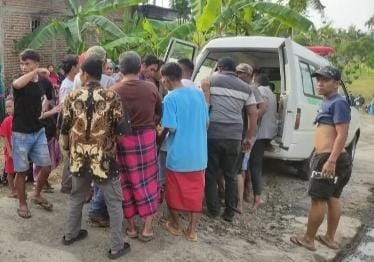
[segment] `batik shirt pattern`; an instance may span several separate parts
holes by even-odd
[[[99,83],[90,83],[89,86],[72,91],[65,99],[63,111],[63,122],[61,131],[62,135],[69,135],[68,144],[64,146],[69,148],[70,158],[70,171],[72,175],[80,176],[87,174],[92,175],[95,180],[103,180],[119,175],[115,157],[116,155],[116,140],[115,129],[123,114],[122,104],[119,95],[115,92],[111,90],[101,88]]]

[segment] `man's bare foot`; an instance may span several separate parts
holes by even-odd
[[[316,238],[317,241],[331,249],[335,249],[333,250],[339,249],[339,244],[333,240],[331,240],[326,236],[318,235]]]
[[[25,218],[26,219],[31,218],[31,214],[27,205],[20,205],[18,209],[17,208],[17,213],[21,218]]]
[[[265,201],[260,198],[257,198],[257,196],[252,206],[252,211],[255,211],[263,205],[265,204]]]
[[[292,236],[290,239],[291,242],[301,247],[303,247],[311,251],[316,251],[315,244],[314,246],[314,241],[310,242],[309,241],[304,238],[306,237],[298,236]]]
[[[198,240],[198,238],[197,233],[192,231],[191,229],[187,228],[188,229],[184,229],[183,232],[187,240],[194,242],[197,242]]]

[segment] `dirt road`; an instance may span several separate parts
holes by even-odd
[[[117,261],[210,261],[334,261],[340,254],[317,244],[318,252],[310,252],[295,246],[288,241],[290,236],[305,229],[306,217],[309,206],[309,199],[306,193],[307,183],[293,175],[289,168],[285,167],[272,171],[267,171],[265,179],[266,183],[264,191],[267,202],[263,209],[254,214],[249,212],[249,204],[246,202],[244,214],[236,217],[232,225],[220,219],[212,220],[203,216],[199,229],[199,243],[190,243],[182,237],[174,237],[165,232],[159,224],[155,223],[156,239],[150,243],[144,244],[136,240],[130,240],[132,252]],[[16,214],[17,201],[6,197],[7,189],[1,186],[0,191],[0,262],[43,261],[75,261],[96,262],[107,261],[106,254],[108,247],[108,229],[94,228],[84,222],[83,227],[88,229],[89,237],[85,240],[68,247],[61,245],[61,239],[67,215],[68,201],[68,196],[56,192],[47,196],[54,204],[54,211],[50,213],[44,211],[35,206],[31,206],[32,218],[28,220],[21,219]],[[366,115],[362,117],[362,131],[357,150],[352,179],[343,193],[344,212],[337,235],[337,239],[341,244],[341,253],[349,251],[352,246],[356,234],[362,226],[374,217],[369,208],[373,206],[374,198],[373,194],[374,182],[373,176],[374,164],[372,157],[374,153],[374,118]],[[83,213],[86,219],[87,205]]]

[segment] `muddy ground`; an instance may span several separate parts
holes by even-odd
[[[117,261],[219,261],[340,261],[342,256],[353,249],[357,241],[357,235],[364,226],[373,221],[374,185],[374,160],[374,118],[363,114],[361,136],[357,149],[352,179],[343,193],[344,212],[337,234],[337,239],[341,244],[341,249],[337,252],[317,244],[318,252],[310,252],[295,246],[289,242],[289,237],[294,234],[304,232],[309,202],[306,192],[308,184],[296,176],[293,168],[268,162],[266,171],[264,192],[267,204],[255,213],[250,213],[250,203],[245,203],[244,215],[237,215],[232,225],[220,219],[212,220],[203,216],[199,228],[199,242],[193,244],[182,237],[174,237],[165,232],[161,225],[155,219],[155,229],[156,239],[146,245],[136,240],[130,240],[132,252]],[[46,195],[54,204],[54,211],[50,213],[31,205],[32,218],[28,220],[21,219],[16,214],[17,200],[7,198],[7,188],[0,185],[0,262],[42,261],[83,261],[88,262],[107,261],[106,254],[108,247],[108,230],[92,227],[86,223],[87,205],[85,206],[83,227],[88,229],[89,237],[85,240],[68,247],[61,245],[63,229],[67,216],[68,196],[57,192]],[[51,179],[57,188],[60,169],[57,169]],[[163,206],[158,217],[166,210]],[[27,190],[32,191],[32,184]]]

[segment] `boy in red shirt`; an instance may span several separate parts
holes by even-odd
[[[12,135],[12,127],[14,108],[14,104],[13,97],[7,96],[5,103],[5,109],[8,116],[4,119],[0,127],[0,136],[4,138],[4,144],[5,172],[7,175],[7,179],[10,191],[11,191],[9,197],[13,198],[17,198],[17,193],[15,189],[14,182],[14,175],[15,175],[14,171],[12,155],[11,137]]]

